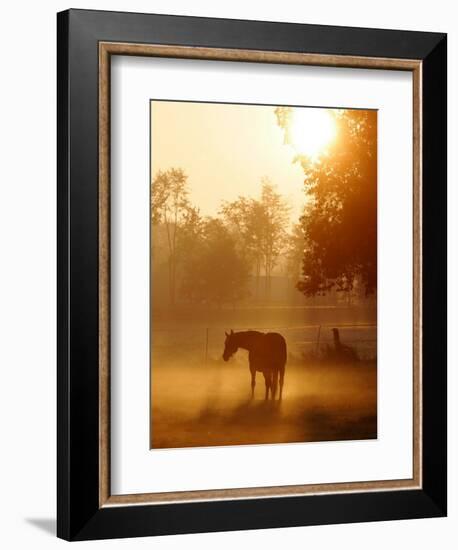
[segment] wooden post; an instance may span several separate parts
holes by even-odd
[[[206,330],[206,334],[205,351],[205,363],[207,363],[208,359],[208,347],[209,333],[209,329],[207,326]]]
[[[321,325],[319,325],[318,330],[316,346],[316,356],[318,357],[320,341],[321,327]]]

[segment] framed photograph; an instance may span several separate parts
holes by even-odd
[[[78,540],[445,516],[446,510],[446,44],[445,34],[78,10],[58,13],[58,537]]]

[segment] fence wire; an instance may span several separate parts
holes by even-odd
[[[279,332],[286,339],[289,359],[301,359],[310,357],[323,358],[328,351],[334,347],[333,328],[338,328],[341,343],[352,348],[361,360],[372,360],[377,358],[377,326],[373,324],[311,324],[298,326],[246,327],[232,327],[235,332],[243,330],[258,330],[262,332]],[[192,353],[194,357],[200,357],[204,361],[216,360],[220,358],[224,349],[225,333],[224,329],[219,327],[202,327],[188,328],[164,329],[153,329],[152,337],[153,347],[153,355],[158,357],[163,354],[185,355]]]

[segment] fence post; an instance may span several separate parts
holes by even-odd
[[[320,343],[321,325],[319,325],[318,330],[316,346],[316,355],[318,358],[319,347]]]
[[[208,359],[208,347],[209,333],[209,329],[210,328],[206,327],[206,333],[205,350],[205,363],[207,363]]]

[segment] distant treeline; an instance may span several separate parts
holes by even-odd
[[[283,273],[296,280],[299,275],[303,247],[296,231],[291,232],[290,209],[286,201],[267,178],[262,179],[260,196],[256,198],[240,197],[232,202],[222,202],[218,217],[203,217],[195,206],[190,203],[187,177],[183,169],[174,168],[158,172],[152,183],[152,255],[153,273],[166,268],[167,272],[169,301],[172,305],[179,301],[220,305],[249,299],[269,301],[271,296],[273,271],[281,265]]]
[[[297,296],[311,297],[344,295],[348,299],[373,295],[377,286],[377,113],[373,111],[333,110],[339,138],[318,160],[299,155],[293,161],[300,163],[304,173],[304,212],[298,221],[291,220],[289,204],[267,177],[262,180],[259,197],[240,197],[232,202],[223,202],[216,217],[204,217],[190,201],[187,174],[179,167],[156,173],[151,186],[152,234],[152,270],[157,282],[166,276],[169,305],[181,302],[212,305],[235,304],[241,301],[272,301],[272,277],[281,275],[292,283],[284,286],[284,301],[290,300],[289,291],[294,287]],[[294,110],[287,107],[278,107],[275,112],[279,126],[284,130],[286,142]]]

